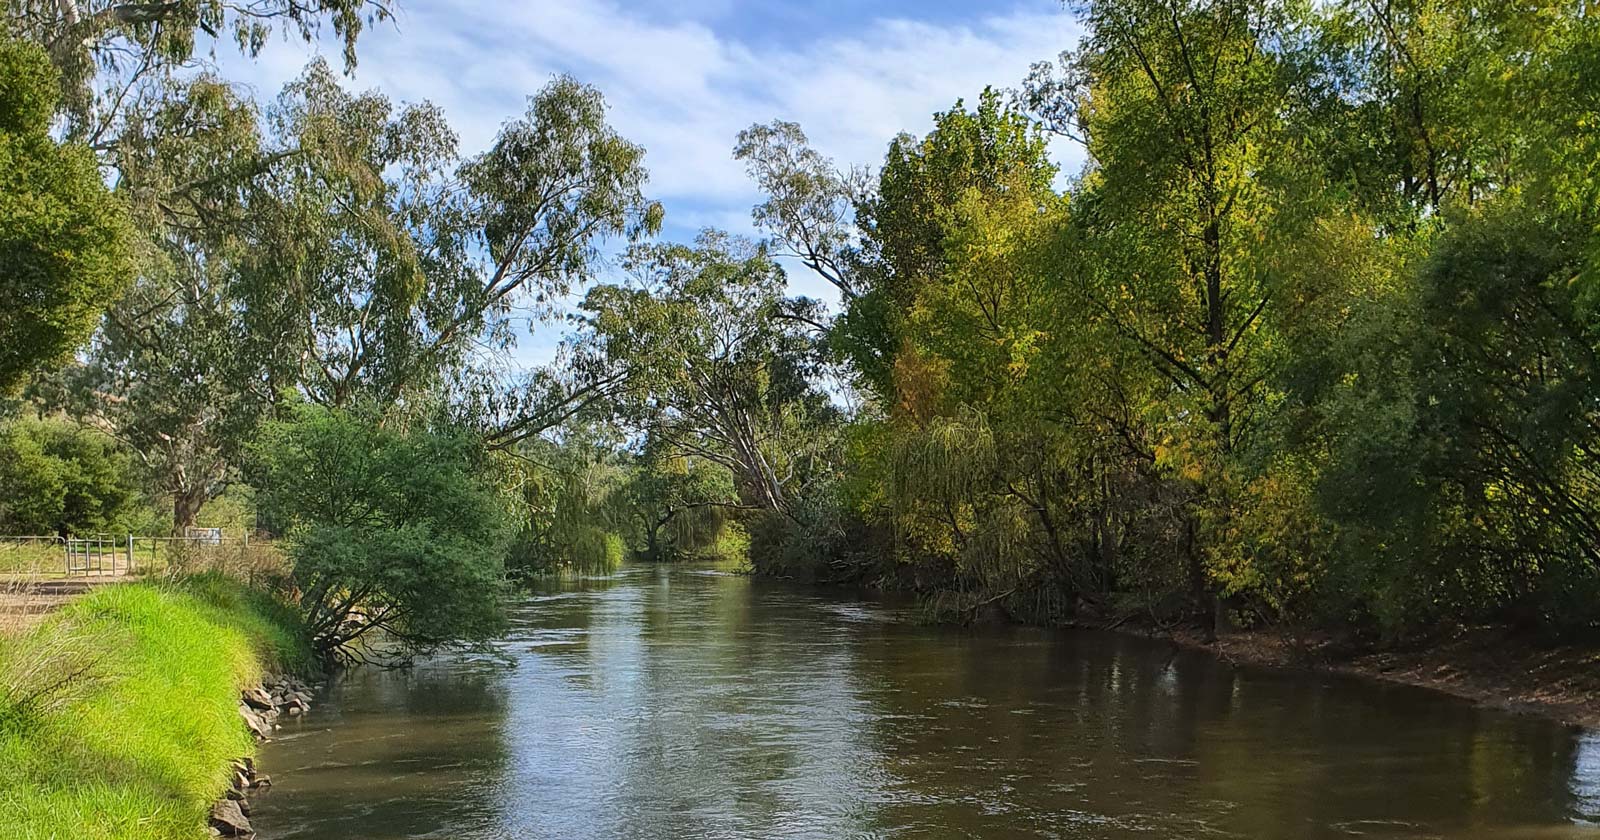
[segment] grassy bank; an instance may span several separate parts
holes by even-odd
[[[310,653],[299,637],[294,614],[268,597],[219,576],[206,575],[175,584],[130,584],[105,588],[72,603],[39,626],[0,641],[0,822],[9,840],[97,837],[161,840],[204,837],[207,809],[227,785],[229,760],[253,752],[254,746],[237,713],[240,686],[257,681],[265,670],[304,668]]]

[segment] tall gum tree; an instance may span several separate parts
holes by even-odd
[[[201,505],[235,479],[238,449],[287,389],[330,408],[361,404],[394,414],[489,401],[506,408],[483,433],[505,447],[552,426],[615,381],[534,375],[515,383],[486,369],[514,343],[518,321],[547,315],[544,303],[592,275],[604,236],[640,237],[659,225],[660,208],[643,197],[643,150],[619,137],[605,122],[603,101],[594,89],[560,77],[530,99],[527,115],[506,125],[488,152],[464,161],[456,157],[454,136],[436,109],[425,104],[396,109],[384,96],[346,93],[325,64],[315,62],[265,115],[214,80],[197,79],[119,151],[131,201],[148,219],[150,265],[110,319],[86,372],[81,409],[148,459],[174,498],[174,527],[188,526]]]
[[[783,271],[763,246],[709,230],[693,246],[678,244],[640,246],[628,258],[635,282],[627,286],[607,284],[591,290],[582,307],[589,312],[584,337],[616,365],[630,367],[629,387],[617,402],[622,416],[668,452],[708,459],[732,472],[742,503],[769,511],[786,513],[821,461],[817,448],[824,444],[811,425],[836,413],[825,396],[812,387],[808,378],[816,355],[811,333],[780,315],[785,308]]]

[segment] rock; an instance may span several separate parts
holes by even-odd
[[[247,818],[252,816],[252,807],[248,800],[242,799],[238,801],[238,806],[241,813]]]
[[[237,837],[247,837],[253,835],[253,828],[237,802],[225,799],[214,804],[210,813],[210,825],[219,831],[222,836]]]
[[[252,734],[263,740],[268,739],[272,726],[247,707],[241,705],[241,716]]]
[[[286,713],[290,716],[297,716],[301,714],[303,710],[299,705],[290,705],[286,707]]]
[[[244,800],[244,793],[240,790],[229,788],[224,794],[224,798],[229,800],[240,801]]]
[[[266,774],[258,774],[254,781],[254,786],[259,789],[271,787],[272,783],[270,776]]]
[[[273,705],[271,696],[260,686],[244,689],[241,694],[243,701],[255,709],[269,709]]]

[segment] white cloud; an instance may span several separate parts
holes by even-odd
[[[404,5],[396,25],[382,24],[363,36],[352,87],[378,88],[397,101],[431,100],[446,111],[468,155],[487,146],[503,120],[522,114],[527,97],[561,71],[602,89],[619,132],[648,149],[652,196],[665,202],[670,233],[682,237],[707,224],[748,231],[748,208],[759,199],[731,152],[736,132],[752,123],[779,118],[800,122],[816,146],[842,164],[877,164],[891,136],[901,131],[925,132],[935,111],[949,108],[957,98],[975,99],[985,85],[1014,86],[1033,61],[1046,59],[1077,42],[1078,26],[1053,0],[1035,0],[1007,11],[980,13],[965,21],[929,23],[891,16],[867,20],[846,33],[759,33],[759,39],[729,32],[740,16],[737,7],[716,0],[677,7],[678,19],[665,18],[661,9],[626,9],[611,0],[552,0],[523,4],[414,1]],[[224,71],[268,97],[300,70],[314,48],[292,40],[272,44],[256,62],[228,59]],[[831,297],[819,279],[795,277],[796,292]],[[339,50],[325,43],[319,49],[337,65]],[[1076,157],[1060,161],[1069,172],[1079,166]],[[699,11],[704,22],[681,17]],[[1076,153],[1060,146],[1058,157]]]

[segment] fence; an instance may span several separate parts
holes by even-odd
[[[0,574],[18,574],[77,577],[115,576],[157,572],[195,566],[225,552],[250,547],[248,532],[237,538],[228,538],[218,529],[193,529],[189,535],[172,537],[124,535],[48,536],[0,536]]]

